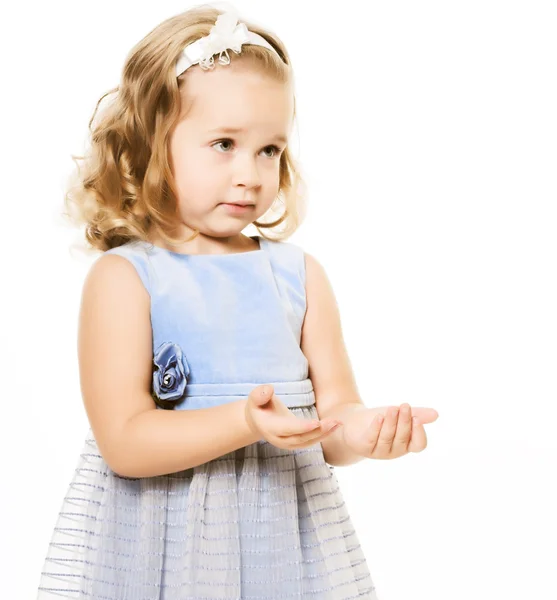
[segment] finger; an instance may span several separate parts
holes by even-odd
[[[314,431],[304,434],[289,436],[280,439],[285,439],[290,440],[293,446],[300,448],[307,447],[318,443],[326,438],[343,425],[341,422],[328,424],[327,426],[318,428]]]
[[[408,452],[420,452],[426,448],[427,444],[427,437],[425,429],[415,416],[413,419],[413,424],[411,438],[408,448]]]
[[[412,415],[418,417],[420,424],[427,424],[436,421],[439,416],[438,412],[434,408],[418,407],[412,407]]]
[[[407,402],[401,405],[399,412],[397,425],[391,452],[398,454],[404,454],[408,451],[407,449],[411,438],[412,430],[412,415],[410,406]]]
[[[320,426],[306,433],[295,435],[290,437],[295,439],[296,443],[303,443],[313,441],[314,443],[320,439],[325,437],[342,426],[342,422],[334,420],[328,420],[325,422],[321,422]]]
[[[305,419],[297,418],[284,420],[284,426],[276,433],[277,437],[282,438],[297,436],[302,436],[306,435],[308,439],[314,436],[322,435],[323,431],[329,430],[331,426],[339,422],[333,419],[328,419],[321,421],[317,419],[309,421]]]
[[[293,416],[289,417],[277,417],[274,421],[271,432],[278,438],[284,438],[296,435],[300,435],[317,429],[321,426],[321,422],[317,419],[309,421],[306,419]]]
[[[412,415],[418,417],[420,423],[425,424],[433,422],[439,417],[439,413],[435,409],[426,407],[412,407]],[[382,415],[386,417],[391,407],[387,406],[383,406],[379,407],[374,407],[373,410],[377,413]]]
[[[370,450],[369,455],[373,454],[377,445],[378,440],[385,418],[382,414],[376,414],[373,419],[367,438],[367,442],[370,446]]]
[[[391,453],[392,446],[396,431],[399,410],[398,407],[391,407],[389,410],[380,431],[375,450],[380,456],[385,456]]]

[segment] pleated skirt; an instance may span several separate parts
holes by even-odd
[[[378,600],[365,558],[332,467],[326,463],[320,443],[307,448],[291,450],[280,449],[262,440],[193,468],[168,475],[142,478],[126,478],[114,473],[103,460],[90,429],[60,510],[48,548],[38,590],[38,600],[87,598],[97,600],[353,600]],[[291,409],[297,416],[309,419],[318,417],[314,405]]]

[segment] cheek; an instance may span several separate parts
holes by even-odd
[[[278,165],[277,165],[273,173],[273,178],[271,186],[273,189],[274,194],[277,194],[279,192],[280,184],[280,169]]]
[[[267,188],[278,187],[279,183],[280,173],[280,168],[278,162],[274,162],[271,164],[264,165],[261,167],[260,174],[263,182]]]
[[[201,197],[205,192],[214,188],[215,184],[214,170],[205,158],[199,154],[194,155],[183,153],[176,156],[174,160],[174,175],[177,187],[181,195],[193,197]]]

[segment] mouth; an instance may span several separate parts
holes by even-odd
[[[251,210],[256,206],[253,204],[226,203],[220,203],[229,213],[234,214],[242,214]]]

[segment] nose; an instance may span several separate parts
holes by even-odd
[[[256,159],[252,158],[248,153],[238,153],[233,167],[234,177],[234,185],[242,185],[248,188],[253,188],[259,186],[261,183],[261,179]]]

